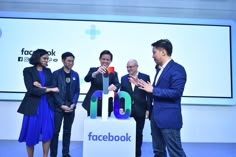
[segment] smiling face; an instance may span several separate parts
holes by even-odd
[[[111,55],[107,54],[103,54],[100,58],[100,60],[99,58],[101,66],[103,66],[108,67],[110,64],[112,60],[111,59]]]
[[[129,60],[131,61],[128,61],[127,66],[127,70],[129,74],[130,75],[135,76],[137,74],[138,66],[137,61],[133,60]]]
[[[74,64],[74,57],[73,56],[69,56],[67,57],[63,60],[62,61],[63,63],[65,68],[68,69],[72,69],[72,68]]]
[[[42,67],[46,67],[48,64],[49,57],[48,54],[46,54],[40,57],[40,64]]]

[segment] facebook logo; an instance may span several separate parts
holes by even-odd
[[[23,62],[23,57],[18,57],[18,62]]]
[[[102,135],[97,135],[92,133],[94,132],[89,132],[88,136],[88,140],[91,141],[118,141],[127,142],[131,142],[131,136],[127,133],[124,135],[112,135],[109,131],[108,134]]]

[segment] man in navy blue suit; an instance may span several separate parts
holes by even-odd
[[[156,63],[159,67],[154,80],[153,85],[149,82],[142,80],[138,80],[139,88],[152,94],[154,100],[151,119],[151,130],[153,146],[154,156],[157,157],[167,157],[166,147],[170,156],[171,157],[186,157],[185,153],[182,147],[181,142],[180,131],[182,127],[181,99],[184,89],[186,81],[187,76],[184,67],[177,63],[171,58],[172,50],[172,45],[170,41],[166,39],[162,39],[157,41],[152,44],[153,48],[153,58]]]
[[[79,75],[76,71],[72,70],[74,63],[75,56],[70,52],[66,52],[62,54],[62,61],[64,66],[61,68],[53,72],[53,75],[54,83],[60,90],[60,92],[55,94],[55,96],[54,94],[56,106],[57,104],[55,115],[55,122],[54,135],[51,141],[50,148],[50,155],[51,157],[55,157],[57,156],[58,146],[58,139],[61,127],[63,120],[63,132],[62,147],[62,151],[63,157],[70,157],[69,151],[71,134],[72,125],[74,120],[75,114],[76,104],[77,104],[80,92],[80,82]]]
[[[143,138],[143,130],[145,122],[145,118],[148,118],[151,105],[151,94],[145,91],[140,89],[133,83],[130,80],[131,77],[135,79],[142,79],[142,80],[150,82],[150,78],[149,75],[142,73],[138,71],[138,64],[136,60],[132,59],[133,60],[129,60],[127,64],[127,68],[128,74],[124,75],[121,79],[121,91],[124,91],[129,93],[131,97],[132,101],[131,116],[135,119],[136,123],[136,157],[141,157],[141,149]]]

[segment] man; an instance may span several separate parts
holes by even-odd
[[[143,138],[143,130],[145,122],[145,118],[148,118],[151,104],[151,97],[150,93],[148,93],[140,89],[136,86],[135,86],[134,82],[132,83],[130,78],[137,79],[137,78],[150,82],[150,78],[149,75],[144,74],[140,72],[138,72],[138,64],[136,60],[132,59],[133,60],[129,60],[127,64],[127,68],[128,74],[123,76],[121,79],[121,91],[124,91],[129,93],[131,97],[132,101],[131,117],[135,117],[134,118],[136,122],[136,157],[141,157],[141,149]],[[122,111],[120,112],[123,112],[123,108]]]
[[[151,127],[153,147],[155,157],[167,157],[166,147],[170,156],[171,157],[186,157],[186,156],[181,144],[180,130],[182,127],[181,101],[181,99],[184,89],[186,81],[186,73],[184,67],[179,64],[175,62],[171,59],[172,49],[172,45],[170,41],[166,39],[161,39],[152,44],[153,48],[153,57],[160,70],[157,70],[153,85],[150,83],[143,80],[138,80],[139,88],[150,93],[152,93],[154,102],[153,107],[151,119]]]
[[[51,157],[57,157],[58,142],[58,138],[62,122],[63,120],[63,132],[62,151],[63,157],[70,157],[69,151],[71,132],[72,125],[74,120],[76,104],[77,104],[80,92],[80,82],[78,73],[72,70],[72,68],[74,64],[74,60],[75,58],[73,54],[69,52],[66,52],[62,54],[62,61],[64,65],[61,69],[56,70],[53,74],[54,81],[55,85],[60,89],[59,93],[55,94],[55,101],[57,106],[55,114],[55,122],[54,135],[50,145],[50,153]]]

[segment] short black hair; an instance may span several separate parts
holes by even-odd
[[[167,51],[167,55],[170,56],[172,55],[172,51],[173,47],[171,42],[167,39],[162,39],[157,41],[153,43],[152,42],[152,46],[156,48],[162,48],[166,50]]]
[[[61,57],[63,59],[61,60],[65,60],[67,57],[71,57],[75,58],[75,56],[70,52],[66,52],[64,53],[63,53]]]
[[[29,60],[29,62],[30,64],[35,66],[40,64],[40,57],[46,54],[48,54],[48,51],[47,51],[43,49],[38,49],[36,50],[35,50]]]
[[[112,53],[108,50],[105,50],[101,52],[99,58],[100,60],[102,56],[105,55],[110,55],[111,60],[112,62],[113,57]]]

